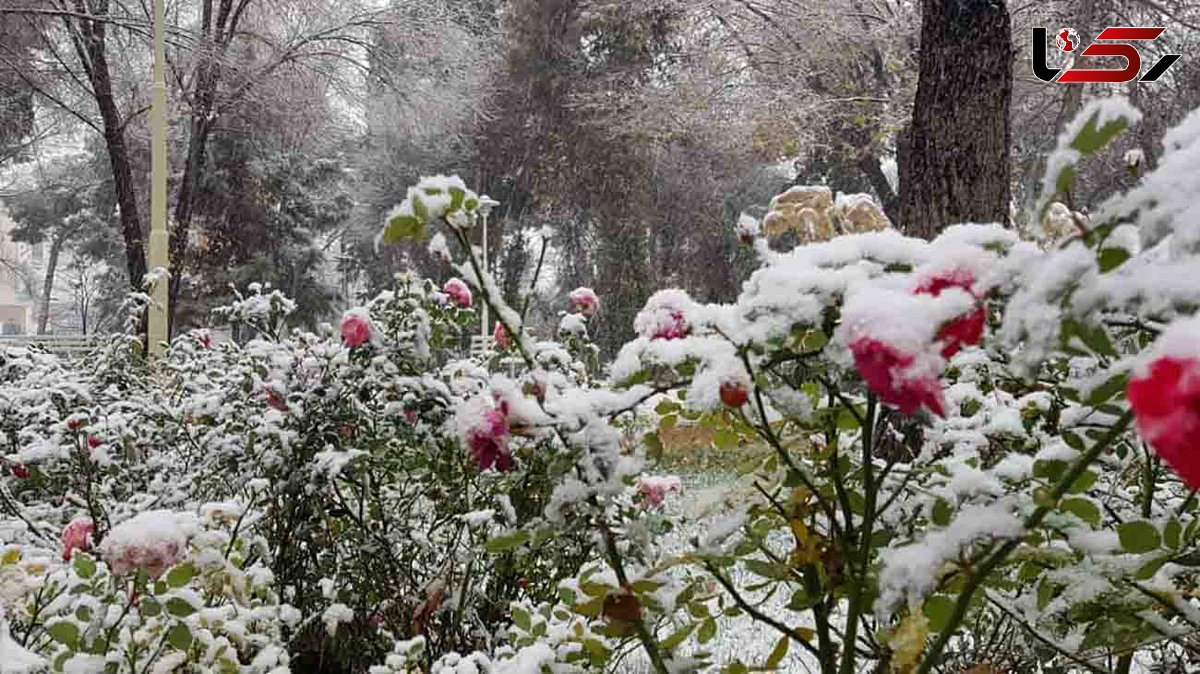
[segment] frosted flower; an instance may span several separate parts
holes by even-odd
[[[692,329],[686,318],[685,312],[693,307],[694,303],[685,291],[677,289],[660,290],[650,297],[645,306],[635,317],[634,326],[637,333],[647,338],[671,340],[683,338],[691,334]]]
[[[513,464],[508,445],[510,435],[508,416],[504,407],[493,407],[486,398],[478,397],[467,403],[459,412],[456,418],[461,440],[467,448],[469,455],[481,471],[493,468],[500,472],[506,472],[512,469]]]
[[[869,390],[879,396],[882,401],[895,407],[905,414],[913,414],[923,406],[939,416],[944,416],[945,405],[941,384],[935,373],[921,366],[917,355],[902,352],[889,344],[870,338],[861,338],[850,345],[856,367],[866,383]]]
[[[964,346],[978,344],[981,340],[986,324],[986,308],[981,304],[975,308],[950,320],[941,327],[937,335],[937,340],[943,345],[941,353],[944,358],[950,358]],[[959,288],[978,300],[982,296],[975,288],[975,278],[973,273],[965,269],[957,269],[923,278],[914,291],[918,294],[928,294],[938,298],[944,290],[951,288]]]
[[[1130,381],[1128,387],[1128,399],[1135,413],[1139,433],[1184,481],[1191,488],[1200,487],[1200,452],[1196,451],[1196,438],[1200,430],[1200,361],[1166,356],[1152,361],[1140,375]]]
[[[431,237],[428,247],[430,254],[444,262],[450,262],[452,258],[445,236],[439,232]]]
[[[494,327],[493,334],[493,340],[499,348],[506,349],[512,346],[512,340],[507,330],[501,322],[497,322]]]
[[[92,549],[93,542],[92,538],[95,532],[94,522],[89,517],[77,517],[67,524],[63,530],[61,536],[63,547],[62,557],[63,561],[70,561],[75,551],[88,551]]]
[[[661,507],[667,494],[681,492],[682,484],[680,478],[676,476],[640,476],[635,483],[638,493],[642,495],[644,505],[650,507]]]
[[[741,242],[748,245],[753,243],[756,238],[761,235],[761,227],[759,221],[746,213],[741,213],[735,226],[735,231]]]
[[[444,284],[442,289],[452,303],[459,308],[469,308],[472,304],[472,294],[470,289],[464,281],[456,277],[450,279]]]
[[[558,334],[561,336],[569,335],[579,337],[587,337],[587,321],[581,314],[575,313],[563,315],[558,328]]]
[[[340,329],[343,342],[347,347],[354,348],[370,342],[374,336],[374,328],[366,309],[359,307],[347,311],[342,318]]]
[[[187,536],[179,515],[170,511],[158,510],[142,513],[117,525],[100,543],[98,550],[115,575],[121,575],[141,569],[152,579],[157,579],[169,568],[183,561],[187,554]]]
[[[574,311],[589,317],[599,308],[599,300],[597,295],[591,288],[585,287],[579,287],[569,293],[569,300]]]

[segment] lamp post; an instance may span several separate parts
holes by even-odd
[[[149,241],[147,266],[153,278],[150,290],[151,303],[148,309],[147,350],[151,356],[161,356],[168,338],[169,278],[165,273],[168,269],[167,196],[167,95],[165,79],[165,0],[153,0],[153,48],[154,52],[152,102],[149,120],[151,129],[151,229]]]
[[[478,211],[482,218],[482,268],[485,275],[489,273],[488,260],[488,243],[487,228],[490,211],[500,203],[486,195],[480,195]],[[489,334],[489,313],[488,306],[485,301],[482,308],[481,335],[486,339]],[[481,287],[484,279],[480,279]]]

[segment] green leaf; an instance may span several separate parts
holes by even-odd
[[[716,636],[717,632],[717,622],[712,618],[708,618],[701,623],[700,628],[697,634],[697,639],[700,644],[706,644]]]
[[[954,610],[955,602],[952,598],[946,595],[935,594],[928,597],[924,603],[923,612],[928,619],[930,629],[934,632],[941,632],[948,626]]]
[[[510,533],[501,535],[488,540],[486,544],[486,548],[489,552],[496,553],[513,550],[529,541],[529,534],[525,531],[519,530]]]
[[[1043,610],[1058,593],[1058,587],[1047,581],[1043,578],[1038,587],[1038,597],[1037,606],[1039,610]]]
[[[593,664],[600,665],[608,658],[609,654],[607,647],[599,639],[584,639],[583,646],[587,652]]]
[[[1124,391],[1127,386],[1129,379],[1128,373],[1122,373],[1110,378],[1104,383],[1092,390],[1087,399],[1087,404],[1093,406],[1097,406],[1109,401],[1115,396]]]
[[[190,563],[186,563],[177,566],[168,571],[166,578],[167,583],[170,587],[179,588],[187,585],[195,576],[198,570]]]
[[[1173,550],[1178,550],[1182,544],[1182,526],[1180,522],[1177,518],[1172,517],[1166,524],[1163,531],[1164,541],[1167,547]]]
[[[451,199],[450,205],[448,211],[453,212],[459,210],[463,205],[465,196],[465,192],[461,188],[455,187],[450,187],[449,192]]]
[[[1129,126],[1129,120],[1122,116],[1118,116],[1105,122],[1102,127],[1097,124],[1100,112],[1096,111],[1082,127],[1070,144],[1071,147],[1086,155],[1094,153],[1102,149]]]
[[[167,631],[167,642],[175,649],[181,651],[185,651],[189,649],[193,641],[193,637],[187,625],[182,623],[176,623]]]
[[[88,555],[84,553],[76,553],[72,559],[73,567],[77,575],[84,580],[89,579],[96,573],[97,566],[94,560]]]
[[[162,610],[161,604],[149,597],[144,597],[141,601],[138,607],[140,614],[146,617],[154,617],[159,615]]]
[[[766,666],[771,669],[776,669],[786,656],[788,652],[790,644],[790,638],[782,635],[776,643],[769,656],[766,662]]]
[[[178,597],[173,597],[168,599],[165,605],[168,613],[177,617],[186,617],[195,613],[196,609],[188,602]]]
[[[1170,557],[1161,557],[1152,560],[1139,567],[1135,573],[1135,579],[1140,580],[1147,580],[1153,577],[1156,572],[1168,561],[1170,561]]]
[[[77,651],[78,649],[80,634],[80,629],[75,623],[68,620],[62,620],[48,627],[47,631],[53,640],[58,642],[66,646],[73,651]]]
[[[735,449],[738,445],[739,437],[737,432],[727,428],[722,428],[715,432],[713,437],[713,441],[717,448],[723,450],[728,450]]]
[[[664,399],[655,406],[654,411],[661,416],[671,413],[679,411],[681,407],[679,404],[668,399]]]
[[[1068,344],[1072,336],[1077,337],[1089,350],[1095,354],[1113,357],[1117,355],[1114,347],[1105,329],[1097,326],[1088,325],[1073,318],[1067,318],[1063,321],[1062,332],[1064,344]]]
[[[1074,185],[1076,174],[1076,168],[1072,165],[1066,165],[1060,171],[1056,179],[1055,186],[1057,193],[1064,194],[1070,192]]]
[[[935,525],[946,527],[950,522],[953,511],[951,505],[945,500],[940,498],[935,501],[932,510],[931,519]]]
[[[743,564],[748,571],[756,575],[773,580],[788,580],[790,577],[789,569],[784,565],[772,562],[755,559],[743,559]]]
[[[1129,251],[1118,248],[1105,248],[1100,251],[1098,259],[1099,267],[1102,273],[1106,273],[1120,266],[1131,257]]]
[[[1101,511],[1099,507],[1089,499],[1084,497],[1071,497],[1063,500],[1060,504],[1060,508],[1065,512],[1071,513],[1077,516],[1094,527],[1100,525],[1101,515]]]
[[[412,196],[412,210],[414,215],[419,221],[424,222],[428,221],[430,217],[428,209],[418,195],[414,194]]]
[[[1123,550],[1132,553],[1145,553],[1156,549],[1160,546],[1161,538],[1158,530],[1149,522],[1142,520],[1123,522],[1118,527],[1119,540]]]
[[[415,217],[398,215],[392,217],[388,222],[383,235],[383,241],[388,244],[396,244],[406,239],[423,238],[424,234],[424,224]]]
[[[1090,470],[1084,470],[1068,489],[1068,493],[1075,494],[1079,494],[1085,492],[1093,486],[1097,479],[1096,473]]]
[[[667,650],[672,650],[682,644],[696,629],[700,624],[696,622],[690,622],[685,625],[662,641],[661,646]]]
[[[522,630],[526,632],[530,632],[532,626],[531,617],[528,611],[518,607],[514,607],[512,610],[512,618],[515,625]]]
[[[793,594],[787,606],[788,609],[797,612],[803,612],[813,607],[820,601],[821,597],[813,597],[803,588],[797,588]]]

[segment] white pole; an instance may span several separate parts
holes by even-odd
[[[485,277],[488,273],[488,240],[487,236],[488,214],[485,210],[482,216],[482,270]],[[489,317],[488,304],[484,302],[482,308],[481,335],[486,339],[489,335]],[[481,287],[485,279],[480,279]]]
[[[168,269],[167,196],[167,120],[166,116],[167,96],[165,77],[165,21],[164,0],[153,0],[154,18],[153,50],[154,54],[152,98],[150,122],[152,136],[151,191],[151,230],[148,249],[148,267],[151,271]],[[152,302],[149,308],[147,341],[148,351],[152,356],[160,356],[164,350],[163,344],[169,339],[168,333],[168,278],[158,276],[150,289]]]

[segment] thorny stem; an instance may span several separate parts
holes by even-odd
[[[711,563],[706,563],[705,566],[718,582],[730,595],[736,604],[754,620],[770,626],[784,636],[799,644],[813,655],[820,657],[820,652],[812,644],[800,637],[797,632],[781,622],[759,611],[749,604],[728,579]]]
[[[873,480],[873,440],[876,411],[876,399],[874,395],[868,395],[865,418],[862,427],[862,465],[864,489],[866,504],[864,509],[863,522],[859,532],[858,554],[858,573],[851,590],[845,637],[843,641],[843,655],[840,670],[841,674],[853,674],[855,663],[855,647],[859,617],[862,613],[865,586],[867,582],[872,548],[871,539],[875,513],[875,486]],[[853,540],[851,535],[846,541]]]
[[[604,542],[605,554],[616,575],[619,586],[624,589],[628,588],[630,584],[616,542],[615,536],[601,513],[597,521]],[[659,674],[670,674],[662,656],[657,640],[647,627],[643,619],[639,617],[634,623],[635,628],[638,638],[641,642],[654,669]],[[590,500],[595,508],[600,508],[597,499],[593,496]]]
[[[484,301],[510,336],[514,345],[527,366],[533,370],[536,366],[531,354],[527,353],[523,340],[523,333],[517,330],[507,322],[502,311],[491,295],[487,281],[491,276],[486,276],[474,254],[474,250],[464,231],[459,228],[450,227],[467,253],[467,258],[475,275]]]
[[[968,578],[965,586],[959,596],[947,625],[939,634],[937,639],[926,653],[914,674],[928,674],[935,665],[966,614],[973,596],[990,573],[1004,561],[1022,542],[1023,537],[1017,536],[992,549]],[[1049,502],[1057,502],[1069,489],[1076,480],[1104,451],[1120,438],[1132,420],[1132,412],[1127,410],[1105,436],[1074,461],[1065,473],[1051,489],[1048,498]],[[1036,529],[1053,507],[1045,504],[1037,507],[1026,519],[1023,526],[1025,530]]]
[[[1050,639],[1041,634],[1036,627],[1027,623],[1025,619],[1015,614],[1011,609],[995,599],[989,593],[985,593],[989,602],[1013,621],[1027,631],[1029,635],[1073,662],[1097,674],[1105,674],[1104,672],[1081,657],[1065,649]]]
[[[777,454],[797,476],[813,496],[824,511],[832,529],[836,531],[838,527],[835,510],[820,496],[819,490],[808,477],[803,469],[783,446],[771,427],[766,414],[765,405],[760,390],[756,387],[752,387],[755,404],[761,422],[761,428],[756,424],[750,424],[768,443]],[[740,355],[745,368],[752,381],[754,378],[754,371],[747,354],[744,352]]]

